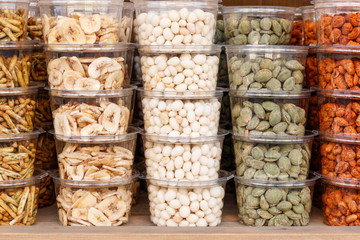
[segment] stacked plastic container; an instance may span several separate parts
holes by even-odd
[[[226,46],[230,87],[230,92],[236,172],[235,182],[240,221],[243,224],[253,226],[306,226],[309,222],[312,203],[312,190],[317,177],[309,173],[312,143],[316,134],[310,131],[306,131],[307,113],[310,95],[310,89],[303,88],[305,76],[305,65],[308,48],[301,46],[290,46],[294,18],[296,9],[288,7],[249,6],[223,7],[223,15],[225,23],[225,35],[228,46]],[[301,32],[297,37],[302,40]]]
[[[359,140],[359,124],[358,120],[360,101],[359,87],[360,45],[359,31],[360,23],[356,20],[360,15],[360,1],[328,1],[316,0],[315,4],[318,48],[317,53],[319,87],[318,91],[319,125],[321,136],[321,145],[320,149],[323,192],[322,198],[325,223],[334,226],[360,226],[359,220],[360,207],[358,199],[360,193],[359,184],[360,175],[358,174],[359,166],[358,158]]]
[[[45,43],[45,48],[50,98],[59,171],[51,173],[55,183],[56,197],[60,222],[64,225],[77,226],[118,226],[128,222],[131,205],[134,179],[133,166],[136,141],[139,130],[130,126],[133,112],[133,101],[134,87],[129,86],[134,46],[127,43],[131,38],[131,25],[132,17],[128,18],[122,1],[93,1],[41,0],[39,3],[43,26],[43,35]]]
[[[139,91],[141,98],[145,130],[143,137],[151,221],[157,226],[218,226],[221,222],[225,184],[232,174],[220,170],[220,164],[224,137],[227,132],[219,129],[221,102],[223,91],[216,89],[218,78],[218,71],[221,46],[213,45],[216,28],[216,20],[218,8],[216,0],[210,1],[135,1],[136,18],[134,22],[135,30],[138,34],[138,38],[143,87]]]

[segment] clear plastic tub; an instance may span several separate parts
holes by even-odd
[[[340,90],[360,90],[360,82],[359,78],[360,72],[360,48],[356,46],[357,47],[345,46],[335,46],[337,47],[325,46],[324,45],[317,48],[318,74],[319,84],[319,88],[331,90],[337,89]]]
[[[65,180],[58,177],[58,173],[50,173],[55,182],[56,198],[60,223],[66,226],[118,226],[128,223],[131,207],[133,187],[134,180],[138,175],[134,175],[127,179],[123,179],[108,181],[83,181]]]
[[[316,0],[315,5],[317,28],[317,34],[318,44],[323,45],[323,44],[330,45],[360,45],[359,31],[360,23],[357,19],[360,17],[360,2],[356,0],[354,1],[336,1]]]
[[[46,45],[45,50],[46,50],[47,68],[50,88],[64,90],[101,90],[120,89],[125,85],[130,84],[130,73],[129,64],[131,64],[133,55],[133,45],[129,44],[86,45],[78,45],[58,44],[56,45]]]
[[[40,10],[38,3],[38,0],[30,0],[28,17],[27,24],[27,35],[26,39],[28,40],[43,41],[43,29],[41,17]]]
[[[133,173],[132,171],[134,160],[137,136],[139,132],[139,128],[129,127],[127,134],[107,136],[73,137],[67,137],[56,134],[55,136],[58,164],[59,162],[59,174],[61,179],[80,181],[107,181],[121,179],[126,179],[131,177]]]
[[[311,45],[309,48],[308,54],[306,58],[305,70],[306,76],[304,80],[304,85],[310,87],[318,87],[319,83],[318,74],[318,66],[316,50],[316,45]]]
[[[52,122],[52,115],[50,103],[50,99],[49,92],[42,87],[40,87],[39,90],[37,97],[37,104],[35,114],[35,119],[34,119],[36,127],[41,127],[41,125],[48,122]]]
[[[49,176],[45,176],[47,177],[42,178],[40,185],[38,203],[38,207],[41,208],[47,207],[52,205],[56,202],[55,195],[55,188],[54,183],[51,177]]]
[[[13,41],[13,42],[26,40],[27,32],[27,25],[29,6],[29,0],[13,0],[9,1],[5,0],[0,2],[0,16],[2,19],[0,23],[0,41],[8,42],[9,41]]]
[[[2,209],[0,225],[8,225],[12,226],[19,225],[31,225],[35,223],[38,206],[38,199],[40,183],[43,178],[47,176],[47,174],[45,171],[37,169],[34,174],[34,177],[27,179],[22,179],[7,181],[0,181],[0,193],[2,197],[0,201]]]
[[[144,118],[144,125],[146,133],[172,137],[176,137],[180,136],[187,137],[213,136],[217,134],[220,119],[221,99],[223,94],[223,90],[209,91],[186,91],[182,92],[172,91],[164,91],[166,92],[144,90],[141,88],[138,90],[142,99],[142,106]]]
[[[220,225],[221,221],[226,182],[233,177],[231,174],[225,171],[219,171],[219,179],[204,181],[172,181],[147,178],[148,194],[150,205],[151,221],[157,226],[180,227],[212,227]]]
[[[140,59],[143,85],[146,90],[167,91],[175,90],[176,91],[184,91],[188,90],[193,91],[211,91],[216,89],[217,83],[217,77],[219,65],[219,59],[221,50],[221,46],[215,45],[210,45],[200,46],[139,46]]]
[[[129,123],[131,123],[133,98],[135,87],[128,87],[121,90],[86,91],[50,90],[52,114],[54,121],[54,128],[56,134],[67,136],[83,136],[106,135],[114,135],[126,133]]]
[[[132,36],[133,21],[135,8],[134,9],[134,4],[130,2],[124,2],[122,13],[121,25],[120,30],[120,38],[119,40],[120,42],[129,43],[131,42]]]
[[[147,177],[161,180],[178,181],[191,181],[202,180],[200,181],[217,179],[221,161],[223,141],[228,132],[224,130],[220,130],[218,135],[206,137],[188,138],[190,137],[168,137],[146,134],[142,134],[144,145],[144,149],[146,168]]]
[[[317,34],[316,28],[316,24],[315,9],[313,5],[309,6],[307,6],[301,7],[303,20],[303,27],[304,41],[304,45],[307,46],[314,44],[317,44],[317,37],[316,32]]]
[[[289,45],[291,38],[292,26],[296,8],[288,7],[258,6],[242,6],[236,7],[232,6],[222,7],[224,22],[225,20],[225,33],[226,43],[232,45],[278,45]]]
[[[356,179],[360,179],[360,159],[360,138],[356,137],[341,136],[329,134],[321,134],[321,146],[320,150],[321,158],[321,171],[322,175],[328,177],[333,178]]]
[[[216,29],[215,34],[214,44],[224,45],[225,43],[225,26],[221,9],[222,9],[223,6],[220,4],[218,4],[219,9],[217,17],[216,25]]]
[[[0,107],[2,111],[0,113],[0,134],[10,134],[29,133],[34,130],[34,122],[36,103],[36,98],[38,90],[38,85],[28,87],[12,88],[0,88]]]
[[[0,163],[0,181],[6,181],[23,179],[32,178],[33,176],[35,165],[35,161],[37,141],[41,131],[35,131],[31,133],[14,134],[8,135],[0,135],[0,152],[2,152],[2,157]]]
[[[247,136],[234,133],[233,138],[236,168],[236,175],[242,178],[269,181],[282,181],[305,180],[308,176],[309,172],[313,140],[317,133],[308,131],[305,135],[300,137],[286,136],[284,137],[280,136],[276,137],[270,136]]]
[[[48,78],[47,77],[47,72],[46,57],[44,47],[43,45],[38,43],[34,43],[33,48],[31,63],[30,74],[30,83],[35,82],[43,82],[47,83]]]
[[[282,227],[297,226],[305,226],[309,224],[310,220],[310,215],[312,204],[312,195],[315,182],[319,179],[319,176],[311,174],[309,180],[295,181],[285,181],[275,182],[235,177],[237,201],[237,205],[239,210],[240,223],[250,226],[255,226],[259,227],[264,226]]]
[[[105,0],[102,1],[92,0],[85,1],[79,0],[70,1],[66,0],[40,0],[39,3],[41,15],[42,16],[44,40],[46,44],[114,44],[119,42],[120,38],[120,31],[123,5],[123,1]]]
[[[0,75],[1,78],[0,83],[0,88],[4,88],[25,87],[29,86],[30,82],[31,59],[32,55],[33,47],[35,43],[32,41],[14,42],[9,43],[0,41],[0,66],[1,70]],[[1,7],[1,1],[0,4]],[[1,19],[1,13],[0,16]]]
[[[328,134],[344,135],[355,136],[359,136],[360,132],[360,121],[359,123],[360,107],[359,101],[360,99],[360,93],[356,91],[347,91],[333,90],[317,89],[318,96],[319,116],[319,128],[320,132]]]
[[[214,38],[216,27],[216,22],[218,9],[217,2],[201,1],[135,1],[136,14],[136,18],[134,21],[134,29],[138,37],[138,43],[142,45],[210,45],[214,43]]]
[[[44,130],[39,136],[36,147],[35,167],[40,169],[47,170],[51,170],[57,167],[57,161],[56,150],[55,141],[53,135],[49,133],[53,128],[53,123],[51,122],[45,122],[38,126]]]
[[[248,135],[281,136],[286,136],[290,135],[295,136],[304,136],[310,95],[311,91],[307,89],[308,90],[296,91],[241,91],[230,90],[230,95],[232,114],[232,119],[233,131],[236,133]]]
[[[360,196],[360,182],[357,180],[352,180],[337,178],[331,178],[322,176],[322,192],[323,190],[322,199],[323,205],[324,223],[331,226],[360,226],[360,221],[359,217],[360,212],[360,208],[358,200]]]
[[[271,90],[298,91],[302,89],[305,76],[305,69],[306,57],[308,53],[308,47],[298,46],[226,46],[228,70],[229,75],[230,89],[249,90],[255,90],[266,89]]]
[[[304,45],[303,23],[303,19],[302,12],[301,8],[297,8],[295,12],[294,20],[293,25],[291,36],[290,45],[300,46]]]

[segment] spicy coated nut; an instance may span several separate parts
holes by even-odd
[[[302,46],[303,44],[303,22],[301,21],[297,21],[293,23],[293,26],[291,36],[290,45]]]
[[[16,10],[3,8],[4,9],[0,9],[0,41],[23,41],[26,39],[27,31],[27,21],[28,11],[22,8],[20,8]]]
[[[325,183],[322,196],[323,207],[324,221],[327,224],[331,226],[360,226],[360,206],[359,202],[360,196],[360,192],[357,188],[353,188],[344,186],[337,186],[330,183]]]
[[[307,56],[306,60],[305,69],[306,76],[304,80],[304,84],[307,86],[313,87],[317,87],[319,83],[318,72],[318,68],[317,57],[315,53],[311,53]]]
[[[316,31],[316,23],[309,18],[308,18],[303,21],[304,36],[304,45],[307,46],[311,45],[312,44],[317,44]]]

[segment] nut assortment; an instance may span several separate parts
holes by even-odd
[[[283,58],[275,59],[258,57],[254,59],[244,59],[234,56],[228,60],[228,66],[230,85],[230,89],[248,90],[258,90],[262,89],[292,91],[298,91],[302,89],[304,78],[305,68],[303,64],[296,60],[287,60]],[[229,50],[233,47],[230,47]]]
[[[66,16],[55,17],[44,14],[42,16],[43,31],[45,43],[50,44],[114,44],[119,42],[119,31],[121,24],[116,15],[106,14],[97,14],[89,15],[79,12],[74,12]]]
[[[23,41],[26,39],[27,31],[27,22],[28,10],[23,8],[20,8],[16,10],[12,9],[11,9],[4,8],[0,9],[0,41]]]
[[[126,133],[128,126],[130,113],[128,108],[124,106],[122,100],[119,100],[118,104],[104,100],[94,104],[88,103],[82,103],[72,100],[67,103],[59,106],[57,109],[53,109],[54,126],[56,134],[67,136],[83,136],[106,135],[114,134],[115,135]]]
[[[188,90],[193,91],[207,91],[216,89],[219,61],[219,54],[221,50],[221,46],[213,46],[210,48],[206,46],[202,46],[199,50],[199,53],[196,53],[196,48],[191,51],[195,53],[182,53],[190,50],[192,50],[186,47],[178,47],[170,49],[181,53],[167,54],[151,50],[147,52],[146,50],[140,47],[141,63],[141,69],[144,88],[147,90],[166,91],[172,90],[179,91],[184,91]],[[161,49],[167,50],[167,47],[161,47]]]
[[[207,10],[197,9],[193,9],[185,7],[178,10],[166,10],[172,7],[169,6],[163,10],[164,6],[159,6],[160,10],[156,9],[146,12],[137,12],[137,16],[134,22],[134,27],[138,37],[138,43],[142,45],[182,45],[180,44],[189,45],[209,45],[213,43],[216,26],[216,14],[208,11],[218,10],[216,8]],[[165,3],[170,5],[174,3],[169,2]]]
[[[144,117],[144,121],[145,131],[149,134],[156,134],[164,136],[188,136],[192,137],[207,136],[213,136],[217,134],[220,117],[221,102],[215,96],[205,99],[186,99],[185,95],[183,99],[165,99],[163,98],[143,96],[142,102],[142,106]]]
[[[105,181],[117,179],[127,179],[131,177],[134,158],[133,152],[125,147],[123,147],[118,144],[97,144],[86,145],[71,143],[66,143],[62,151],[58,156],[59,168],[59,174],[62,179],[74,180],[78,181],[81,180],[90,181],[92,180]],[[133,148],[134,143],[130,141],[128,147]]]
[[[272,144],[259,141],[252,141],[248,139],[243,139],[238,135],[233,135],[235,158],[235,162],[237,167],[236,174],[237,176],[249,179],[276,181],[304,180],[307,178],[310,166],[311,152],[311,143],[299,143],[295,144],[289,143],[285,144],[278,141],[274,138],[271,140]],[[289,137],[288,141],[291,141]]]
[[[191,183],[188,188],[178,188],[164,186],[160,186],[154,181],[148,182],[148,194],[150,205],[151,221],[158,226],[200,227],[215,226],[219,225],[221,222],[223,203],[223,199],[225,195],[224,187],[220,185],[199,187],[191,187]]]
[[[239,210],[240,223],[247,225],[260,227],[263,226],[288,227],[286,226],[304,226],[309,225],[312,202],[311,189],[304,184],[304,186],[298,188],[284,187],[263,187],[254,185],[254,186],[244,184],[237,182],[237,186],[236,190],[237,196],[237,203]]]
[[[77,56],[68,57],[62,56],[64,57],[57,58],[50,60],[47,66],[47,69],[50,86],[52,89],[71,90],[102,90],[121,89],[123,84],[125,75],[124,58],[122,57],[115,58],[105,57],[85,57],[75,57]]]
[[[61,183],[56,183],[60,185],[56,197],[60,222],[65,226],[118,226],[127,223],[128,221],[131,206],[132,196],[132,183],[124,186],[106,187],[100,185],[99,187],[87,187],[83,188],[66,186]]]

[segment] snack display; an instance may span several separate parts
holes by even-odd
[[[219,58],[221,50],[221,46],[214,45],[206,46],[140,46],[139,48],[142,77],[144,89],[148,90],[165,91],[169,91],[173,90],[178,91],[184,91],[188,90],[193,91],[211,91],[216,90],[219,64]]]
[[[292,226],[305,226],[309,224],[310,220],[310,215],[312,204],[312,192],[315,182],[320,177],[312,175],[310,179],[299,181],[289,181],[273,182],[235,177],[236,187],[237,203],[239,211],[240,222],[245,225],[258,227],[265,226],[285,227]]]
[[[22,41],[26,40],[27,32],[27,25],[29,6],[29,1],[21,1],[19,0],[13,2],[9,1],[2,1],[0,4],[0,42],[7,42],[11,41],[13,42]]]
[[[238,7],[230,6],[222,8],[225,25],[225,33],[226,43],[230,45],[288,45],[290,42],[293,25],[293,21],[295,14],[295,8],[287,7],[252,6],[244,6]]]
[[[233,136],[236,170],[236,175],[243,178],[260,180],[277,181],[306,180],[310,167],[312,144],[316,133],[308,132],[302,137],[274,137],[262,136],[260,137],[246,136],[234,133]]]
[[[305,75],[305,70],[306,56],[308,52],[308,48],[299,46],[283,47],[285,46],[226,46],[228,70],[230,85],[230,89],[249,90],[256,90],[265,89],[275,91],[281,90],[288,91],[301,91]]]
[[[181,227],[199,227],[216,226],[221,224],[222,211],[223,205],[223,199],[225,195],[225,186],[227,181],[231,178],[231,174],[224,171],[219,171],[219,179],[206,181],[191,181],[185,182],[161,180],[151,178],[147,178],[148,190],[148,195],[150,204],[151,220],[156,226]]]

